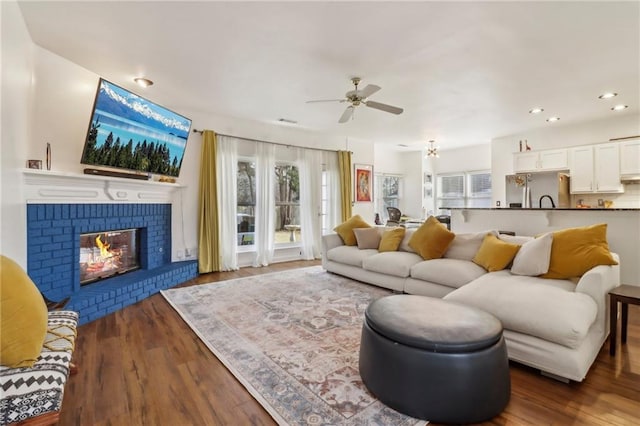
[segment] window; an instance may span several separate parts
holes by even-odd
[[[238,160],[237,179],[237,221],[238,245],[254,245],[256,189],[255,188],[255,162],[251,160]]]
[[[491,207],[491,174],[487,171],[481,171],[479,172],[464,172],[438,175],[436,189],[438,207],[442,213],[449,213],[447,210],[452,207]]]
[[[387,207],[394,207],[399,208],[401,191],[402,177],[395,175],[388,175],[376,174],[374,182],[374,197],[376,213],[380,214],[380,217],[383,223],[388,219]]]
[[[298,168],[294,165],[281,163],[275,165],[275,175],[276,175],[274,192],[275,200],[275,244],[294,242],[299,240],[300,234],[300,217],[299,174]]]

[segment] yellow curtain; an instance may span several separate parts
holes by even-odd
[[[341,207],[342,221],[344,222],[352,216],[352,190],[351,167],[351,151],[338,151],[339,171],[340,177],[341,199]]]
[[[202,135],[201,163],[199,187],[199,250],[198,255],[199,273],[205,273],[220,270],[220,255],[217,196],[216,163],[216,151],[217,143],[215,131],[205,130]]]

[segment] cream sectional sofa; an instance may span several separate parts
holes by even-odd
[[[457,235],[442,259],[424,260],[409,247],[408,242],[413,230],[408,230],[397,252],[379,252],[375,249],[360,249],[356,246],[346,246],[338,234],[323,235],[322,265],[328,271],[398,292],[436,297],[480,308],[496,316],[502,323],[510,359],[541,370],[545,374],[561,380],[583,380],[608,335],[608,292],[620,284],[619,266],[597,266],[588,271],[577,281],[539,278],[512,274],[510,270],[489,272],[471,261],[485,233]],[[381,234],[384,228],[378,228]]]

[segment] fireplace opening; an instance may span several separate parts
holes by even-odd
[[[80,235],[80,254],[79,258],[80,274],[80,285],[86,285],[102,279],[132,271],[140,268],[139,251],[139,229],[125,229],[83,234]]]

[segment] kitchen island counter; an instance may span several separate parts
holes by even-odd
[[[451,230],[457,233],[478,232],[489,230],[513,231],[518,235],[528,235],[532,236],[561,229],[585,226],[602,223],[607,223],[607,239],[611,251],[620,254],[621,274],[621,282],[640,284],[640,208],[496,208],[451,208]]]

